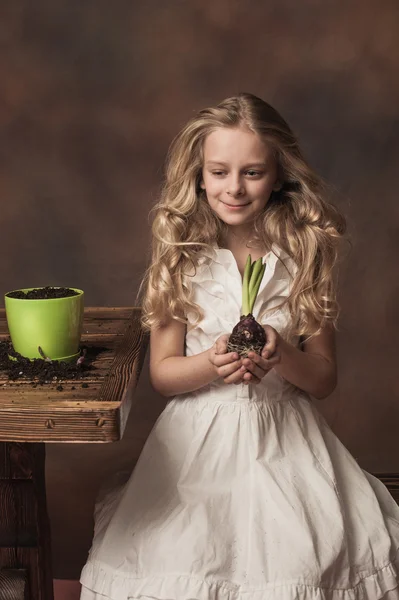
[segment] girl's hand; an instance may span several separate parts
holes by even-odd
[[[227,385],[231,383],[238,384],[243,381],[243,372],[240,370],[242,365],[242,360],[236,352],[227,353],[228,334],[224,334],[219,337],[209,351],[209,360],[218,376],[222,378]]]
[[[277,331],[269,325],[265,325],[264,328],[266,335],[267,342],[263,348],[261,355],[251,352],[248,354],[248,358],[244,358],[242,361],[241,373],[242,373],[244,383],[259,383],[264,376],[277,364],[280,362],[281,358],[279,348],[281,338]]]

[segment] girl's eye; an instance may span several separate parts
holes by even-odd
[[[216,176],[220,176],[224,175],[224,172],[222,171],[212,171],[212,175]]]
[[[262,175],[260,171],[253,170],[251,169],[247,171],[246,170],[246,174],[250,176],[250,177],[254,177]]]

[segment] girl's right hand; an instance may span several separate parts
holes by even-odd
[[[229,384],[233,383],[238,384],[242,382],[243,378],[243,372],[240,370],[242,365],[242,360],[236,352],[231,352],[227,353],[227,345],[229,337],[228,334],[224,334],[219,337],[209,351],[209,360],[219,377],[223,378],[224,383]]]

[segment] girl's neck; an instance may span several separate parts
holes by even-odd
[[[250,254],[253,261],[265,255],[267,250],[263,244],[255,238],[253,231],[249,232],[236,232],[231,229],[229,229],[226,236],[222,242],[221,246],[231,251],[237,263],[239,270],[242,276],[244,270],[245,264],[248,254]]]
[[[236,231],[232,228],[229,228],[225,236],[222,240],[221,245],[234,253],[236,251],[241,252],[252,253],[261,252],[265,249],[260,241],[256,239],[255,233],[251,230],[243,231]]]

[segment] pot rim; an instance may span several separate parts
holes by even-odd
[[[78,288],[67,286],[39,286],[37,287],[20,288],[13,290],[8,291],[4,294],[4,298],[9,301],[24,302],[40,302],[44,301],[48,302],[59,301],[64,301],[66,300],[80,297],[84,295],[84,291]],[[75,296],[66,296],[62,298],[37,298],[33,299],[23,298],[15,298],[9,297],[9,294],[16,292],[21,291],[25,293],[32,290],[36,289],[40,290],[46,287],[51,287],[55,289],[59,289],[62,287],[78,292]]]

